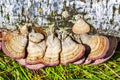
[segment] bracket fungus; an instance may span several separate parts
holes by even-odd
[[[102,63],[106,61],[111,58],[114,54],[117,47],[118,41],[116,37],[110,37],[108,38],[109,40],[109,44],[110,42],[109,47],[109,48],[107,52],[104,57],[96,60],[94,60],[92,64],[95,65]]]
[[[83,57],[85,51],[85,47],[81,44],[79,44],[75,42],[71,39],[72,38],[68,36],[68,37],[65,38],[62,42],[62,50],[60,54],[60,58],[61,64],[66,65],[68,63],[74,62],[75,61]]]
[[[73,63],[77,64],[81,64],[83,60],[84,60],[83,64],[92,64],[90,63],[94,62],[94,64],[99,63],[101,63],[105,61],[105,59],[103,59],[106,55],[110,55],[110,45],[111,43],[109,38],[108,40],[108,37],[101,35],[96,34],[92,35],[88,34],[90,30],[90,26],[81,18],[79,18],[75,23],[73,27],[72,28],[73,33],[74,33],[80,36],[81,43],[84,45],[86,45],[89,47],[86,47],[86,51],[89,50],[89,53],[86,53],[84,54],[88,56],[82,57],[84,58],[77,61]],[[118,42],[114,39],[114,40],[116,43]],[[118,45],[114,44],[114,47]],[[99,62],[100,60],[104,60],[100,62]],[[83,59],[85,58],[85,60]]]
[[[26,62],[29,64],[34,64],[42,62],[45,51],[46,47],[46,45],[45,41],[39,42],[41,43],[35,43],[30,41],[28,42],[27,51],[28,53],[26,58]]]
[[[94,65],[102,63],[106,61],[112,57],[114,53],[117,46],[117,39],[114,37],[108,37],[101,35],[96,34],[92,35],[86,33],[88,33],[90,28],[89,26],[87,23],[83,22],[82,26],[86,26],[89,27],[86,32],[86,28],[80,28],[82,31],[78,33],[74,32],[72,34],[78,36],[78,38],[72,36],[71,33],[70,34],[63,30],[64,31],[61,30],[57,32],[57,29],[55,32],[53,28],[46,31],[38,27],[29,26],[27,25],[22,27],[18,30],[11,30],[1,31],[0,34],[0,47],[2,47],[2,50],[5,54],[6,55],[15,60],[21,65],[32,70],[37,70],[46,66],[55,66],[59,64],[65,65],[70,64],[90,64]],[[60,31],[60,35],[59,33]]]
[[[52,0],[34,0],[36,1],[31,0],[25,1],[27,0],[10,0],[12,1],[8,0],[6,4],[6,0],[2,0],[1,4],[0,15],[1,20],[0,21],[0,49],[4,54],[13,59],[23,66],[33,70],[37,70],[46,66],[55,66],[59,64],[65,65],[70,64],[90,64],[94,65],[102,63],[106,61],[112,57],[114,55],[118,42],[117,38],[114,36],[120,37],[120,27],[117,25],[120,25],[119,4],[119,0],[85,0],[87,1],[81,0],[58,0],[60,1]],[[47,27],[54,23],[54,31],[49,27]],[[35,24],[43,26],[41,27],[42,28],[34,26],[37,25]],[[25,21],[26,24],[21,27],[20,25],[24,24]],[[70,22],[74,22],[75,19],[76,20],[74,24]],[[15,25],[19,29],[14,29],[16,28]],[[61,31],[60,28],[64,28]],[[75,37],[76,34],[79,37]],[[89,24],[93,25],[91,27]],[[27,22],[32,22],[30,23],[26,23]],[[94,26],[94,30],[92,27],[93,26]],[[96,30],[95,29],[96,33],[94,31],[95,28]],[[1,29],[4,28],[6,29]],[[48,31],[46,30],[49,29]],[[60,34],[58,33],[61,32]]]
[[[84,34],[89,32],[90,30],[90,26],[87,24],[89,23],[87,23],[81,18],[79,18],[75,23],[72,28],[72,31],[76,34]]]
[[[46,51],[43,58],[44,64],[50,66],[58,65],[59,63],[59,55],[61,51],[61,47],[60,40],[53,34],[49,34],[51,35],[48,35],[46,42],[47,47],[46,50]]]
[[[9,31],[5,33],[3,37],[2,45],[2,49],[5,54],[10,57],[14,59],[23,58],[25,57],[25,49],[27,42],[27,35],[25,34],[23,34],[18,31]]]
[[[88,54],[88,60],[96,60],[96,59],[99,59],[104,57],[108,50],[109,49],[109,41],[108,38],[104,36],[99,36],[99,35],[81,35],[81,39],[83,41],[84,44],[88,45],[90,47],[90,53]],[[87,37],[87,38],[86,37]],[[85,40],[86,39],[86,40]]]

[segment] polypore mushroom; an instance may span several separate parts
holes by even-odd
[[[81,58],[81,59],[74,62],[72,63],[75,64],[83,64],[85,60],[85,57]]]
[[[47,47],[44,57],[43,56],[44,64],[45,64],[49,66],[54,66],[59,64],[59,55],[61,51],[61,46],[60,41],[54,34],[50,34],[47,38],[47,39],[46,43]]]
[[[46,66],[45,65],[41,63],[35,64],[28,64],[26,63],[26,59],[16,59],[17,62],[21,65],[31,70],[37,70],[42,68]]]
[[[81,39],[83,43],[89,46],[90,48],[91,49],[89,54],[88,55],[88,60],[96,60],[104,57],[106,54],[109,48],[109,42],[108,38],[104,36],[94,35],[81,35]]]
[[[84,34],[90,31],[90,26],[81,18],[79,19],[75,22],[75,23],[72,28],[72,31],[77,34]]]
[[[36,33],[33,32],[29,33],[29,40],[32,42],[37,43],[41,42],[44,38],[44,35],[40,33]]]
[[[44,55],[46,48],[46,44],[44,35],[43,31],[39,28],[33,28],[33,31],[28,34],[29,41],[28,42],[27,50],[28,54],[27,55],[26,62],[29,64],[36,64],[42,62],[42,59]]]
[[[95,65],[102,63],[106,61],[111,58],[114,54],[117,47],[118,42],[117,39],[118,38],[113,37],[109,37],[109,43],[110,41],[109,50],[108,49],[107,53],[103,58],[95,60],[92,64]]]
[[[27,49],[28,54],[26,59],[26,63],[31,64],[36,64],[42,62],[42,59],[44,55],[46,47],[46,45],[45,41],[44,41],[37,43],[33,42],[29,40],[28,44]]]
[[[27,35],[25,34],[23,34],[18,31],[7,31],[5,34],[4,32],[2,44],[2,49],[5,54],[10,57],[15,59],[16,58],[24,58],[25,56],[25,49],[27,42]]]
[[[64,65],[68,64],[66,63],[71,63],[83,57],[85,51],[85,47],[81,44],[79,44],[73,41],[69,35],[68,38],[67,36],[64,40],[63,38],[62,45],[62,50],[60,54],[60,60],[61,62],[60,63]]]

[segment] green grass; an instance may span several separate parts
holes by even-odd
[[[120,50],[117,50],[115,54],[110,60],[105,63],[98,65],[94,66],[90,65],[75,65],[69,64],[65,66],[60,65],[53,67],[46,67],[37,71],[32,71],[28,69],[23,67],[20,65],[15,61],[9,58],[4,56],[2,52],[0,52],[0,80],[120,80]]]

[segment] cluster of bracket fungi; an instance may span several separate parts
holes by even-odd
[[[106,61],[112,57],[114,53],[117,46],[117,42],[118,42],[116,37],[105,36],[97,34],[91,35],[92,34],[88,34],[90,30],[90,26],[82,19],[80,19],[76,21],[71,30],[75,36],[71,36],[70,34],[65,34],[64,30],[62,34],[58,33],[60,32],[60,30],[58,31],[50,29],[44,30],[39,27],[36,27],[29,24],[26,24],[19,29],[17,30],[13,30],[1,29],[0,34],[0,47],[4,54],[13,59],[23,66],[33,70],[37,70],[46,66],[55,66],[59,64],[65,65],[68,64],[76,64],[74,65],[81,64],[92,64],[94,65],[102,63]]]

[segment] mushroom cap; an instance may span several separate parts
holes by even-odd
[[[60,54],[60,60],[61,62],[60,63],[64,65],[66,65],[68,63],[72,63],[77,60],[78,60],[83,57],[85,51],[85,47],[81,44],[79,44],[73,41],[69,35],[68,37],[63,40],[62,43],[62,50]]]
[[[40,33],[36,33],[33,32],[29,33],[29,40],[33,42],[37,43],[41,42],[44,38],[44,35]]]
[[[35,64],[40,63],[44,60],[42,59],[45,53],[46,47],[46,39],[45,41],[46,34],[41,28],[37,27],[33,27],[33,30],[36,32],[32,32],[28,34],[29,36],[28,37],[29,39],[27,49],[28,54],[27,55],[26,59],[26,63],[31,64]]]
[[[116,37],[109,37],[110,46],[109,49],[104,57],[100,59],[95,60],[92,64],[95,65],[100,64],[110,59],[114,54],[117,47],[118,42]]]
[[[37,43],[36,43],[29,41],[27,48],[27,52],[28,52],[26,59],[26,63],[31,64],[36,64],[42,62],[42,59],[44,55],[46,49],[46,45],[45,41],[44,41]]]
[[[47,34],[44,30],[39,27],[33,27],[33,29],[34,29],[36,33],[42,33],[40,34],[44,35],[45,40],[47,38]]]
[[[26,23],[25,25],[20,28],[20,32],[23,33],[23,34],[28,32],[28,28]]]
[[[72,31],[77,34],[84,34],[89,32],[90,31],[90,27],[84,20],[80,18],[80,19],[76,21],[72,28]]]
[[[44,64],[48,66],[54,66],[59,64],[59,55],[61,51],[61,44],[59,39],[55,36],[53,35],[55,34],[52,34],[48,36],[46,43],[47,46],[46,51],[43,58]]]
[[[90,48],[91,50],[88,56],[89,61],[90,60],[94,60],[99,59],[104,57],[107,52],[109,48],[109,42],[108,38],[104,36],[94,35],[88,38],[89,39],[85,38],[87,39],[84,44],[87,44]],[[83,40],[85,39],[81,39]],[[83,42],[84,42],[85,41],[83,41]]]
[[[21,34],[17,31],[10,31],[6,32],[6,34],[4,34],[2,42],[2,49],[5,54],[10,57],[14,59],[19,58],[24,58],[25,56],[25,49],[27,42],[27,35],[25,34]]]
[[[88,59],[94,60],[102,58],[105,56],[109,48],[109,41],[107,37],[103,36],[99,36],[96,41],[95,39],[93,40],[95,40],[94,43],[90,41],[91,45],[90,43],[91,51],[89,55],[88,54]],[[97,36],[96,35],[96,37],[97,37]]]

